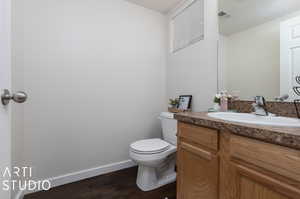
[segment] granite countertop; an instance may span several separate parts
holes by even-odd
[[[208,116],[206,112],[198,112],[200,113],[192,112],[181,113],[175,114],[175,118],[179,121],[196,125],[215,129],[228,131],[234,134],[247,137],[252,138],[266,142],[300,150],[300,128],[278,127],[262,125],[258,125],[241,123],[227,121],[213,118]]]

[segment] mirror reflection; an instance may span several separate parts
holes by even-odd
[[[219,0],[219,28],[220,32],[219,47],[219,86],[221,90],[225,90],[238,96],[243,100],[253,100],[253,97],[259,95],[264,96],[269,101],[281,96],[288,94],[289,96],[288,100],[291,101],[298,97],[293,90],[293,87],[300,86],[295,78],[300,75],[300,0]]]

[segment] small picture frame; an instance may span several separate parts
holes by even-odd
[[[179,96],[179,102],[177,108],[177,109],[181,110],[186,111],[190,109],[191,109],[192,95],[183,95]]]

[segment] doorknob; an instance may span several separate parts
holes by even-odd
[[[24,92],[19,91],[11,95],[10,91],[8,89],[4,89],[2,92],[1,96],[1,100],[3,105],[8,105],[10,101],[11,100],[12,100],[17,103],[24,103],[27,99],[27,94]]]

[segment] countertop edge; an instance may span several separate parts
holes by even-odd
[[[242,136],[246,137],[251,138],[265,142],[282,146],[298,150],[300,150],[300,131],[299,135],[295,135],[288,132],[288,130],[285,132],[282,131],[282,128],[280,131],[267,129],[262,127],[258,125],[254,126],[245,125],[241,123],[237,123],[220,120],[208,117],[206,111],[201,113],[192,113],[194,114],[198,114],[197,116],[186,113],[181,113],[175,114],[175,119],[181,122],[187,123],[195,125],[214,129],[222,131],[227,131],[236,135]]]

